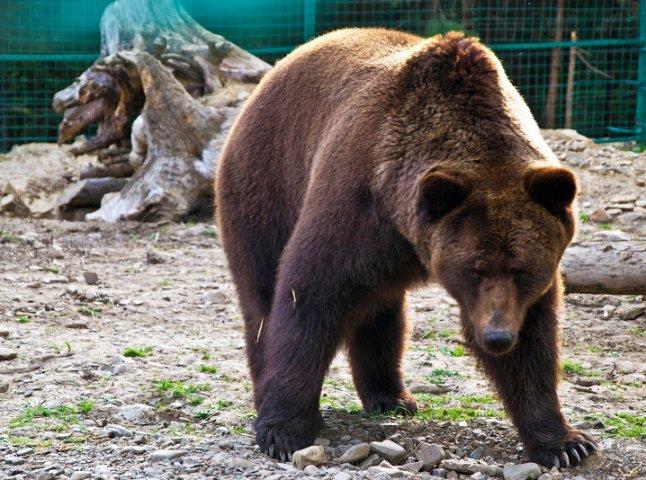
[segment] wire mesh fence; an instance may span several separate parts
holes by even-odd
[[[212,1],[182,0],[183,7],[204,27],[223,36],[271,63],[297,46],[320,33],[346,26],[387,26],[426,36],[451,30],[460,30],[479,37],[496,51],[515,85],[519,88],[541,126],[574,129],[599,141],[646,140],[646,0],[268,0]],[[4,0],[0,5],[0,152],[17,143],[54,140],[61,117],[50,109],[53,93],[68,85],[97,58],[100,48],[99,19],[109,0]]]

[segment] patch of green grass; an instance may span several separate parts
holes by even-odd
[[[591,345],[588,349],[589,352],[594,353],[602,353],[603,351],[604,350],[600,347],[595,345]]]
[[[130,239],[133,240],[137,240],[141,239],[141,235],[138,233],[130,233],[129,236]]]
[[[498,403],[493,397],[487,396],[438,396],[426,394],[418,394],[417,398],[420,404],[417,417],[427,420],[439,420],[460,421],[485,417],[504,418],[504,412],[500,409],[490,408]]]
[[[93,400],[86,399],[79,401],[78,406],[79,412],[83,414],[86,414],[90,412],[94,409],[95,403]]]
[[[94,318],[99,317],[101,311],[98,309],[94,309],[86,306],[82,306],[77,309],[80,314]]]
[[[580,363],[567,360],[561,361],[561,367],[563,372],[569,375],[576,375],[583,376],[587,374],[586,370],[583,367]]]
[[[219,411],[225,411],[229,409],[229,407],[233,406],[233,402],[232,401],[224,400],[218,400],[216,403],[216,409]]]
[[[211,413],[208,409],[206,410],[198,410],[193,413],[194,417],[201,420],[210,418],[211,414]]]
[[[627,439],[642,439],[646,437],[646,416],[636,416],[626,413],[621,412],[616,414],[608,416],[595,416],[594,419],[601,419],[607,429],[607,434],[611,436]]]
[[[452,337],[456,335],[456,332],[452,330],[443,330],[438,333],[438,335],[439,337],[444,338],[448,338]]]
[[[153,347],[149,346],[144,347],[136,348],[131,347],[126,349],[123,354],[123,356],[132,358],[143,357],[148,356],[153,351]]]
[[[165,394],[170,393],[170,396],[174,398],[180,398],[189,397],[189,403],[193,398],[197,397],[197,393],[210,390],[210,385],[199,385],[189,384],[187,385],[181,381],[166,379],[162,379],[154,382],[153,386],[156,391],[161,394]]]
[[[465,351],[463,346],[462,345],[458,345],[452,348],[445,346],[440,347],[440,351],[446,355],[448,355],[454,357],[461,357],[465,355]]]
[[[0,243],[19,243],[20,239],[18,235],[6,231],[2,231],[1,233],[0,231]]]
[[[629,332],[635,335],[644,336],[646,336],[646,328],[634,327],[629,329]]]
[[[16,322],[19,323],[29,323],[33,320],[27,315],[18,315],[16,318]]]
[[[230,376],[225,373],[224,373],[220,375],[219,379],[224,382],[228,383],[232,383],[236,382],[236,379]]]
[[[196,406],[201,404],[205,401],[204,397],[202,397],[197,395],[193,395],[188,398],[187,403],[192,406]]]
[[[590,218],[589,214],[588,214],[584,212],[580,212],[579,215],[579,220],[584,223],[586,223],[588,222]]]
[[[246,430],[244,427],[240,426],[235,426],[230,430],[232,434],[238,435],[242,434],[246,432]]]
[[[197,368],[200,373],[204,373],[215,374],[218,372],[218,368],[216,366],[210,365],[201,365]]]
[[[336,410],[345,411],[349,413],[357,413],[362,411],[362,406],[352,401],[344,402],[339,400],[335,398],[330,397],[325,394],[323,394],[320,399],[320,406],[323,408],[330,408]]]
[[[612,229],[612,225],[607,223],[602,223],[598,225],[598,228],[601,230],[610,230]]]
[[[14,428],[21,427],[33,424],[37,419],[42,418],[58,422],[46,427],[49,431],[64,431],[68,430],[70,424],[79,424],[80,420],[79,415],[83,415],[89,413],[94,407],[94,402],[90,400],[82,400],[75,406],[70,406],[62,405],[55,407],[49,407],[42,405],[28,406],[21,415],[10,422],[9,427]]]
[[[157,283],[158,286],[163,287],[169,286],[173,285],[173,282],[171,280],[165,279],[158,282]]]
[[[46,267],[45,270],[51,273],[58,274],[61,272],[60,268],[57,266],[48,266],[50,267]]]
[[[440,384],[445,382],[446,378],[463,376],[461,373],[455,370],[447,369],[434,369],[426,378],[429,383],[436,384]]]
[[[53,445],[51,441],[45,441],[38,438],[20,437],[15,437],[9,436],[5,441],[10,444],[17,447],[22,446],[22,447],[43,448],[48,448]]]
[[[201,359],[204,360],[208,360],[212,357],[211,356],[207,348],[203,347],[194,347],[190,350],[197,353],[202,353]]]
[[[217,234],[215,228],[209,227],[205,227],[203,231],[202,230],[202,234],[211,238],[215,238]]]

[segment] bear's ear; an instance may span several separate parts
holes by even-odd
[[[462,175],[452,172],[430,172],[425,175],[419,183],[419,190],[417,204],[417,210],[424,221],[431,222],[438,220],[462,203],[471,190],[470,182]]]
[[[566,169],[558,167],[541,167],[530,172],[527,176],[525,182],[525,187],[531,198],[554,214],[560,217],[564,216],[567,210],[575,199],[577,192],[577,183],[575,175],[570,171]]]

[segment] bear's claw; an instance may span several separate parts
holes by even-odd
[[[541,452],[537,452],[533,455],[529,455],[531,459],[549,468],[553,466],[560,468],[565,468],[576,465],[596,451],[598,447],[593,437],[586,433],[582,432],[575,434],[571,440],[565,442],[559,451],[549,450]]]

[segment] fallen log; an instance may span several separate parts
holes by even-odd
[[[566,250],[561,263],[567,293],[630,295],[646,295],[646,241],[608,242],[588,242],[574,243]]]

